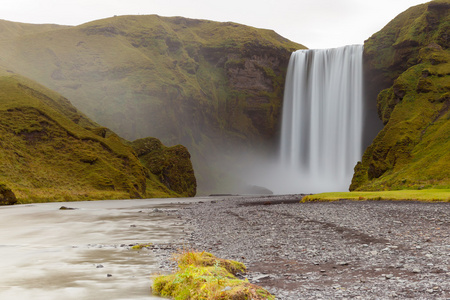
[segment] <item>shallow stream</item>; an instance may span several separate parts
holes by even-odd
[[[85,300],[96,299],[159,299],[150,295],[151,277],[159,272],[156,254],[150,250],[133,251],[129,245],[137,243],[165,243],[176,242],[183,234],[184,225],[174,223],[174,219],[162,212],[166,209],[174,209],[181,204],[199,201],[200,197],[189,199],[160,199],[103,201],[35,204],[0,207],[0,299],[81,299]],[[76,208],[72,210],[60,210],[61,206]]]

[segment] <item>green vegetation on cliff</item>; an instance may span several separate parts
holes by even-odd
[[[164,184],[150,176],[148,171],[140,162],[132,148],[125,145],[117,135],[91,121],[72,106],[68,100],[32,81],[11,72],[0,69],[0,183],[1,190],[0,203],[5,204],[13,204],[15,195],[19,203],[51,201],[139,198],[150,196],[166,197],[179,195],[178,193],[167,189]]]
[[[365,152],[362,160],[356,167],[350,190],[379,190],[429,188],[450,188],[450,42],[448,36],[450,29],[450,1],[439,0],[413,7],[401,14],[380,31],[371,37],[365,44],[366,71],[373,75],[373,85],[384,89],[378,94],[377,103],[378,113],[385,126]]]
[[[19,33],[0,39],[0,63],[59,92],[95,121],[110,128],[128,140],[153,136],[159,138],[166,145],[184,144],[192,154],[198,180],[204,189],[214,189],[215,180],[210,171],[218,160],[229,159],[226,152],[273,141],[277,135],[286,70],[291,52],[305,47],[289,41],[270,30],[258,29],[233,23],[224,23],[175,17],[169,18],[149,15],[145,16],[121,16],[96,21],[73,27],[51,28],[47,31]],[[0,21],[0,27],[15,28],[11,22]]]

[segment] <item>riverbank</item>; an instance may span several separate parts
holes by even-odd
[[[334,201],[343,199],[352,200],[407,200],[414,201],[437,202],[450,202],[450,189],[423,189],[421,190],[399,190],[377,191],[364,191],[342,192],[333,192],[323,193],[305,196],[302,200],[305,202],[308,201]]]
[[[218,197],[172,210],[159,212],[178,218],[176,224],[185,226],[184,236],[176,243],[185,248],[208,251],[220,257],[237,260],[246,264],[249,269],[247,277],[250,281],[266,288],[279,299],[357,298],[362,299],[387,298],[422,298],[445,299],[450,298],[450,203],[434,203],[395,201],[345,201],[300,203],[301,195],[256,197]],[[173,245],[160,260],[162,270],[169,270],[174,264],[167,258],[177,246]]]

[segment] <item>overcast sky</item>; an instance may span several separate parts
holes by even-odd
[[[309,48],[329,48],[352,44],[361,44],[374,33],[378,31],[398,14],[410,7],[428,1],[413,0],[264,0],[1,0],[0,11],[0,19],[19,22],[32,23],[52,23],[64,25],[77,25],[94,20],[120,15],[157,14],[163,16],[179,16],[220,21],[230,21],[261,28],[273,29],[281,35],[293,41],[303,44]]]

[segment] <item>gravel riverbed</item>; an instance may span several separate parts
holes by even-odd
[[[152,213],[164,213],[176,217],[176,224],[185,226],[185,237],[174,245],[160,245],[161,268],[167,270],[173,267],[173,263],[168,257],[177,248],[205,250],[223,258],[238,260],[246,264],[249,270],[245,276],[252,282],[264,287],[279,299],[426,299],[450,299],[450,203],[432,203],[397,201],[348,201],[300,203],[301,195],[286,195],[280,196],[248,197],[224,196],[169,210],[156,210]]]

